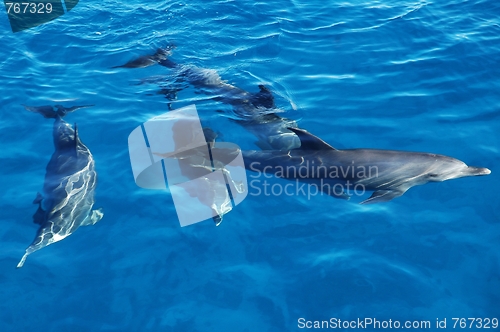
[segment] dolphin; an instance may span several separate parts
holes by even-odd
[[[150,66],[155,64],[162,60],[166,59],[172,49],[167,47],[166,49],[158,48],[154,55],[139,56],[139,58],[132,60],[122,65],[114,66],[110,68],[142,68]]]
[[[245,190],[244,184],[239,181],[234,181],[231,176],[231,173],[225,166],[231,162],[236,156],[240,150],[236,146],[225,143],[219,143],[216,146],[216,139],[218,134],[208,127],[203,128],[204,139],[207,145],[191,147],[183,142],[182,134],[185,130],[185,126],[176,127],[179,122],[173,125],[175,153],[152,153],[163,158],[167,165],[173,169],[179,169],[181,175],[190,180],[196,180],[195,185],[189,182],[185,182],[183,187],[190,196],[195,197],[203,204],[209,207],[212,211],[212,219],[217,227],[220,225],[224,215],[232,210],[231,198],[230,193],[235,194],[242,194]],[[214,179],[209,176],[215,171],[219,171],[225,179],[222,183],[219,178]],[[169,159],[176,159],[178,165],[169,165]],[[171,179],[175,183],[175,177]]]
[[[215,95],[213,99],[232,106],[236,117],[235,121],[244,127],[258,138],[256,145],[263,150],[289,150],[300,146],[300,142],[297,136],[287,128],[295,128],[298,124],[293,120],[283,117],[276,114],[284,111],[276,107],[272,93],[266,86],[260,84],[258,93],[251,93],[224,81],[215,70],[201,68],[190,65],[180,65],[167,58],[174,46],[170,46],[165,49],[158,49],[155,54],[141,57],[130,61],[123,65],[112,68],[141,68],[157,64],[173,70],[177,81],[184,81],[206,94]],[[163,93],[172,98],[172,91],[164,88]]]
[[[287,128],[298,136],[301,143],[301,147],[285,151],[244,151],[243,156],[246,168],[254,172],[272,174],[278,177],[307,183],[315,186],[324,193],[337,198],[350,198],[346,193],[353,189],[360,191],[373,191],[373,195],[359,204],[386,202],[402,195],[413,186],[470,176],[487,175],[492,172],[486,168],[467,166],[464,162],[447,156],[429,153],[396,151],[392,150],[362,149],[354,149],[338,150],[314,135],[304,130],[296,128]]]
[[[53,243],[61,240],[72,234],[78,227],[96,224],[103,216],[102,209],[92,210],[97,177],[94,165],[94,159],[89,149],[80,141],[76,124],[73,128],[61,118],[68,113],[90,105],[66,108],[60,105],[35,107],[22,105],[29,111],[41,114],[44,118],[54,118],[53,137],[55,150],[46,168],[45,182],[43,188],[43,194],[38,193],[33,203],[38,204],[38,208],[33,217],[34,223],[40,225],[34,240],[26,251],[16,268],[22,268],[28,255]]]

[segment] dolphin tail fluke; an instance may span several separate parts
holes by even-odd
[[[25,263],[26,259],[29,254],[30,253],[26,252],[21,259],[16,268],[20,268],[23,267],[24,263]]]
[[[125,64],[111,67],[112,68],[141,68],[148,67],[153,65],[158,64],[171,68],[172,68],[178,65],[167,59],[169,55],[171,55],[172,51],[176,46],[172,44],[164,48],[158,48],[154,54],[150,55],[141,56],[126,63]]]
[[[87,226],[96,224],[97,222],[101,220],[104,214],[102,210],[102,208],[100,208],[96,210],[92,210],[91,214],[89,216],[81,225],[82,226]]]
[[[22,104],[23,107],[27,110],[31,112],[37,113],[41,114],[44,118],[56,118],[57,114],[53,107],[54,106],[29,106]]]
[[[82,108],[92,107],[95,105],[90,105],[74,106],[67,108],[61,105],[55,105],[56,110],[57,114],[61,117],[63,117],[68,113],[70,113]]]
[[[60,117],[60,118],[64,117],[68,113],[73,112],[78,109],[82,108],[91,107],[95,105],[90,105],[74,106],[67,108],[61,105],[49,106],[29,106],[22,104],[23,107],[28,111],[41,114],[45,118],[56,118]]]

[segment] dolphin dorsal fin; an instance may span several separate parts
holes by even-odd
[[[252,96],[251,101],[252,104],[256,107],[263,107],[269,109],[274,108],[275,106],[274,98],[271,92],[267,87],[263,85],[259,85],[259,87],[260,91]]]
[[[74,124],[74,138],[75,148],[75,152],[79,151],[78,150],[79,137],[78,136],[78,129],[76,121]]]
[[[43,210],[42,205],[43,196],[40,196],[42,195],[38,193],[37,197],[33,203],[38,204],[38,208],[34,215],[33,216],[33,222],[41,226],[44,223],[45,219],[45,210]]]
[[[295,133],[299,138],[301,142],[301,145],[299,149],[304,150],[337,150],[330,145],[319,138],[308,132],[302,129],[288,127],[287,129]]]

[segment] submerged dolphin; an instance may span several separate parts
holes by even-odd
[[[96,185],[97,176],[92,155],[89,150],[79,139],[76,124],[74,129],[61,118],[68,113],[80,108],[89,106],[78,106],[67,108],[56,104],[55,108],[48,106],[35,107],[25,106],[28,111],[39,113],[46,118],[54,118],[53,135],[55,150],[46,168],[46,173],[43,191],[43,195],[39,193],[33,203],[38,204],[38,208],[33,217],[33,222],[39,225],[36,237],[16,267],[22,267],[28,255],[40,249],[65,238],[73,233],[80,226],[92,225],[99,221],[103,216],[102,210],[92,210],[94,202],[94,192]]]
[[[459,160],[442,155],[427,153],[395,151],[391,150],[357,149],[337,150],[319,138],[302,129],[288,128],[297,134],[301,142],[301,147],[287,151],[245,151],[243,155],[245,163],[245,168],[255,172],[273,174],[278,177],[308,183],[313,185],[326,194],[340,198],[348,198],[346,192],[353,189],[361,191],[374,191],[372,195],[360,204],[374,203],[389,201],[404,194],[411,187],[432,182],[437,182],[469,176],[487,175],[492,172],[486,168],[471,167]]]
[[[140,56],[139,58],[132,60],[128,62],[123,65],[114,66],[110,68],[141,68],[150,66],[155,64],[162,60],[166,59],[170,52],[170,48],[163,49],[159,48],[156,53],[152,55]]]
[[[178,141],[174,138],[175,143],[175,153],[152,153],[163,158],[168,168],[169,159],[176,159],[178,165],[170,165],[174,169],[178,168],[180,175],[190,180],[196,180],[195,184],[188,182],[183,183],[183,189],[193,197],[197,197],[200,202],[208,207],[212,210],[213,220],[218,227],[223,219],[223,215],[232,210],[231,198],[227,186],[231,188],[230,193],[241,193],[245,190],[243,184],[233,181],[230,172],[224,167],[234,159],[239,150],[233,147],[229,149],[220,149],[216,144],[217,133],[210,128],[203,128],[203,133],[207,146],[202,146],[190,147],[182,141],[182,133],[175,134],[176,131],[185,131],[185,126],[176,130],[176,123],[173,126],[174,137],[178,137]],[[214,171],[221,171],[226,180],[223,184],[219,179],[214,179],[209,176]],[[175,177],[171,179],[175,183]],[[223,146],[227,147],[223,142]]]
[[[112,68],[140,68],[158,64],[174,70],[176,78],[186,82],[207,94],[216,95],[213,99],[231,105],[238,119],[236,121],[252,133],[258,138],[256,144],[260,149],[287,150],[299,147],[300,143],[298,137],[291,131],[286,128],[297,127],[296,121],[282,117],[275,114],[283,111],[276,108],[273,95],[268,88],[263,85],[259,85],[259,92],[251,93],[223,81],[216,71],[188,65],[180,65],[167,58],[173,46],[164,49],[158,49],[154,55],[144,56]],[[164,92],[168,95],[172,92],[168,90]]]

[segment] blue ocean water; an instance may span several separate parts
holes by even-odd
[[[302,331],[300,321],[375,319],[381,321],[431,321],[431,328],[419,330],[436,330],[436,320],[447,320],[447,328],[452,330],[455,318],[500,318],[500,236],[498,180],[500,113],[500,2],[494,0],[390,1],[231,1],[103,2],[81,0],[74,9],[51,23],[13,34],[6,14],[0,14],[0,77],[2,88],[0,122],[1,239],[0,266],[0,331]],[[169,193],[137,188],[132,175],[127,146],[128,133],[151,117],[168,111],[168,101],[158,92],[158,84],[139,84],[152,76],[168,83],[170,70],[160,66],[129,70],[110,68],[169,44],[177,45],[171,58],[177,62],[216,70],[223,79],[248,91],[257,92],[259,83],[270,87],[284,115],[337,148],[371,148],[431,152],[452,156],[474,166],[489,167],[491,176],[466,178],[412,188],[403,196],[385,204],[359,205],[361,199],[339,200],[326,196],[250,196],[229,214],[218,228],[210,220],[181,229]],[[104,208],[104,219],[94,226],[81,228],[68,238],[32,254],[22,269],[14,268],[37,231],[31,219],[37,207],[31,203],[43,185],[45,168],[53,151],[52,121],[24,110],[21,105],[94,104],[92,108],[78,110],[64,119],[78,125],[80,137],[93,153],[99,178],[95,206]],[[170,104],[174,109],[195,103],[203,122],[222,134],[221,140],[233,142],[245,149],[256,149],[254,136],[229,119],[230,108],[188,87]]]

